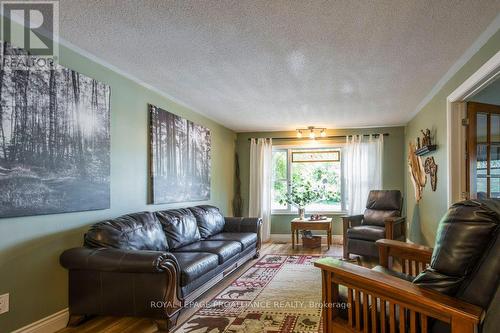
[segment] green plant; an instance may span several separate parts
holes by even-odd
[[[322,197],[321,192],[314,188],[313,187],[310,181],[304,181],[303,179],[296,177],[292,184],[290,193],[286,193],[279,201],[281,205],[287,203],[294,206],[298,208],[303,208],[308,205],[318,200]]]

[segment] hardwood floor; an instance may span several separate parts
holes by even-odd
[[[69,327],[59,331],[59,333],[93,333],[97,332],[114,333],[149,333],[156,332],[156,325],[149,319],[144,318],[122,317],[96,317],[84,323],[77,327]],[[340,238],[334,238],[333,244],[328,251],[325,243],[321,248],[313,249],[305,249],[300,245],[293,249],[290,243],[282,243],[276,242],[263,244],[261,251],[261,256],[268,254],[307,255],[318,255],[338,257],[342,257],[342,246],[339,242]],[[210,300],[231,283],[236,278],[240,275],[256,262],[256,260],[252,260],[231,274],[218,285],[207,292],[199,300],[202,302]],[[178,327],[196,312],[196,308],[184,310],[178,320]],[[362,261],[363,266],[372,266],[373,262]]]

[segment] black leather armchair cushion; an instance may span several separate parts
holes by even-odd
[[[206,238],[216,234],[222,232],[225,223],[224,216],[222,215],[217,207],[206,205],[199,205],[201,206],[192,207],[188,209],[192,212],[196,219],[200,233],[202,238]]]
[[[229,260],[242,251],[242,246],[239,242],[231,241],[210,241],[206,240],[190,244],[182,247],[175,250],[175,252],[205,252],[215,254],[217,255],[219,260],[219,264],[222,264],[228,260]]]
[[[370,225],[363,225],[357,226],[347,229],[347,234],[348,238],[352,239],[356,239],[374,241],[385,238],[385,228],[380,226]]]
[[[470,283],[472,272],[481,270],[479,263],[483,262],[484,255],[496,240],[500,221],[500,203],[493,201],[478,201],[468,200],[453,205],[440,222],[436,239],[436,243],[429,268],[425,270],[416,277],[414,283],[428,287],[453,296],[467,279]],[[491,295],[492,291],[485,293]],[[496,270],[500,267],[496,264]],[[475,282],[481,284],[481,280]],[[493,269],[494,265],[488,268]],[[493,283],[498,283],[498,280]]]
[[[369,194],[366,205],[366,209],[364,213],[363,224],[383,226],[385,225],[384,220],[390,217],[397,217],[401,216],[402,204],[402,195],[400,191],[396,190],[372,190]]]
[[[199,241],[201,237],[195,217],[189,209],[176,209],[173,210],[155,212],[163,228],[170,249],[176,249],[189,244]]]
[[[397,217],[401,216],[401,214],[399,210],[380,210],[366,209],[364,213],[363,223],[362,224],[366,225],[385,226],[385,219],[392,217]]]
[[[257,234],[255,233],[236,233],[224,232],[212,236],[207,239],[207,240],[211,241],[212,240],[233,241],[237,241],[242,244],[242,249],[244,250],[257,242]]]
[[[122,216],[114,219],[107,220],[94,224],[84,236],[84,242],[87,247],[97,248],[100,247],[115,248],[129,250],[141,250],[164,251],[168,251],[168,243],[160,223],[154,214],[149,212],[142,212]]]
[[[175,252],[171,254],[176,258],[180,268],[181,272],[181,286],[185,286],[196,279],[214,269],[218,266],[218,256],[214,254],[198,252]]]

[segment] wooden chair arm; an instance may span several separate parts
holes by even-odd
[[[394,239],[395,232],[395,228],[397,227],[401,228],[401,234],[405,236],[406,239],[406,218],[404,217],[389,217],[391,218],[387,218],[384,220],[385,226],[385,235],[387,239]]]
[[[408,281],[376,271],[333,258],[321,258],[314,263],[315,266],[321,268],[324,274],[331,274],[330,278],[333,284],[346,286],[359,292],[365,293],[387,300],[393,304],[397,304],[412,311],[444,321],[452,324],[452,332],[456,332],[453,328],[460,324],[470,327],[479,323],[483,311],[480,307],[440,293],[439,292],[416,285]]]
[[[416,276],[430,264],[433,249],[424,245],[412,244],[389,239],[381,239],[376,241],[379,251],[379,264],[384,267],[392,269],[392,262],[391,258],[395,258],[399,260],[401,264],[402,272],[409,275]]]
[[[352,227],[355,226],[361,225],[361,222],[364,216],[362,215],[353,215],[351,216],[343,216],[342,218],[344,229],[347,229]]]

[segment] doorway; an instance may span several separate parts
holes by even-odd
[[[493,196],[497,196],[497,177],[498,152],[494,150],[498,148],[496,134],[496,124],[492,123],[498,118],[490,116],[495,112],[483,112],[476,108],[475,116],[469,118],[468,104],[477,103],[495,105],[500,105],[500,56],[499,51],[449,95],[447,99],[447,151],[448,159],[447,185],[448,189],[447,193],[448,205],[468,198]],[[485,138],[478,138],[468,132],[474,128],[478,131],[477,125],[483,126],[480,130],[484,130]],[[490,118],[489,131],[491,139],[488,143],[488,113]],[[468,155],[476,149],[476,158],[473,164],[474,157]],[[481,120],[476,119],[478,113]],[[481,155],[477,157],[478,149]],[[486,113],[486,119],[482,114]],[[488,194],[488,182],[490,187]],[[490,155],[488,160],[488,149]]]
[[[500,80],[485,89],[491,92],[492,96],[499,99],[498,104],[489,104],[471,101],[466,103],[467,111],[467,117],[465,123],[467,125],[466,148],[466,187],[468,197],[472,199],[500,198]]]

